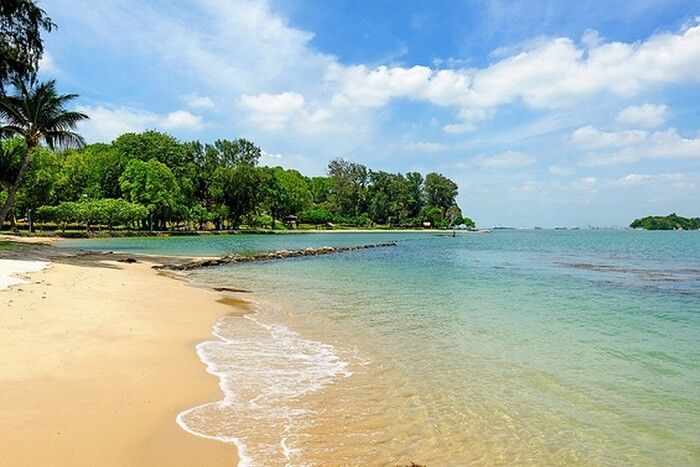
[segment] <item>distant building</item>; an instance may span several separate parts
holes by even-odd
[[[297,220],[298,220],[297,216],[293,215],[289,215],[287,216],[286,216],[282,219],[285,225],[290,228],[295,229],[297,228]]]

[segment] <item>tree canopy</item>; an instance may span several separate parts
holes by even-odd
[[[696,230],[700,229],[700,218],[684,218],[673,213],[667,216],[648,216],[643,218],[635,219],[630,225],[631,228],[637,228],[649,230],[675,230],[679,229],[686,230]]]
[[[66,109],[66,105],[76,98],[76,94],[58,94],[54,80],[39,83],[27,82],[18,79],[13,82],[17,94],[0,96],[0,139],[18,137],[23,139],[26,146],[22,159],[13,182],[9,186],[0,216],[0,228],[8,213],[12,208],[17,191],[29,166],[34,150],[43,142],[51,149],[83,146],[84,142],[81,136],[74,132],[78,123],[88,117],[84,114]]]
[[[19,218],[44,206],[38,219],[59,224],[73,223],[93,227],[107,219],[110,226],[120,225],[143,229],[202,228],[238,228],[243,225],[251,227],[286,228],[282,220],[288,216],[298,216],[298,223],[321,226],[330,223],[337,225],[369,227],[376,225],[411,227],[421,227],[425,221],[436,228],[467,223],[456,203],[457,186],[440,174],[394,173],[373,170],[363,165],[339,158],[330,161],[327,176],[308,177],[295,170],[257,165],[262,150],[246,139],[216,140],[213,144],[194,141],[182,142],[170,135],[156,131],[122,134],[111,143],[97,143],[78,148],[52,150],[46,146],[33,150],[32,162],[18,191],[12,215]],[[27,148],[24,138],[16,137],[0,143],[0,188],[5,194],[15,179]],[[145,211],[128,210],[125,206],[141,206]],[[134,215],[105,215],[110,210]],[[94,203],[102,200],[112,200],[103,205]]]
[[[39,63],[44,51],[43,42],[41,35],[42,31],[50,32],[55,26],[44,10],[37,6],[36,2],[31,0],[1,0],[0,5],[0,95],[4,94],[6,86],[15,80],[31,80],[35,77]]]

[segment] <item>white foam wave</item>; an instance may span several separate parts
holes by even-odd
[[[225,317],[218,320],[211,332],[218,340],[202,342],[196,348],[198,356],[206,365],[208,372],[217,376],[224,396],[222,400],[201,405],[182,412],[177,416],[177,422],[185,430],[196,435],[235,444],[239,449],[240,466],[299,463],[303,454],[301,446],[293,446],[290,440],[296,438],[310,414],[310,410],[304,403],[304,397],[316,392],[339,378],[351,376],[348,364],[339,358],[333,346],[304,338],[284,325],[264,322],[256,314],[239,317]]]

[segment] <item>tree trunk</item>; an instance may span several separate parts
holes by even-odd
[[[20,185],[25,172],[26,172],[29,162],[31,151],[33,150],[33,146],[28,143],[27,152],[21,166],[17,176],[14,182],[10,188],[8,192],[8,196],[2,211],[0,214],[0,230],[1,230],[6,217],[8,213],[12,207],[16,193]]]

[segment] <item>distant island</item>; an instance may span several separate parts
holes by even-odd
[[[673,213],[667,216],[649,216],[637,219],[634,220],[630,225],[631,228],[635,228],[649,230],[696,230],[700,229],[700,217],[690,218],[681,217]]]

